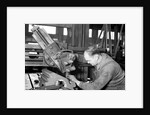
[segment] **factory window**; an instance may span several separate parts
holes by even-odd
[[[53,27],[53,26],[43,26],[43,25],[37,25],[37,26],[39,26],[40,28],[44,28],[45,30],[48,34],[56,34],[56,27]],[[31,30],[32,29],[32,25],[29,24],[29,32],[33,32]],[[35,25],[36,26],[36,25]]]
[[[89,29],[89,38],[92,38],[92,29]]]
[[[102,39],[104,35],[104,30],[101,35],[101,37],[100,34],[101,32],[101,30],[98,30],[98,38],[100,36],[100,38],[101,39]]]
[[[111,32],[111,39],[114,40],[114,32]]]
[[[119,31],[118,33],[118,40],[120,38],[121,41],[122,39],[122,35],[121,37]]]
[[[63,35],[67,35],[68,34],[67,29],[68,28],[64,28],[63,31]]]
[[[38,43],[34,43],[30,42],[32,43],[29,42],[28,44],[33,45],[40,45]]]

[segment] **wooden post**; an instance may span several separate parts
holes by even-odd
[[[107,38],[106,40],[107,34],[106,28],[107,26],[105,23],[104,37],[103,35],[102,44],[102,48],[106,49],[106,42]]]
[[[109,36],[109,48],[110,54],[112,57],[112,46],[111,33],[111,26],[112,25],[108,24],[108,28]]]
[[[61,27],[56,27],[56,33],[58,37],[59,42],[63,42],[63,28]]]
[[[114,53],[113,57],[115,54],[115,49],[117,44],[118,38],[118,29],[117,25],[115,25],[114,30],[114,42],[113,55]]]
[[[100,36],[101,38],[102,33],[104,30],[104,24],[101,29],[100,35],[98,37],[96,41],[96,45],[97,44],[101,43]]]
[[[96,44],[96,41],[98,37],[98,30],[93,29],[92,32],[92,40],[93,44]]]
[[[104,33],[104,35],[101,41],[100,42],[100,47],[103,48],[104,41],[105,37],[105,29],[106,27],[104,23],[103,26],[101,30],[101,32],[99,38],[101,35],[103,31]]]
[[[114,58],[116,58],[116,56],[118,49],[119,44],[121,36],[122,36],[122,32],[124,24],[122,24],[121,27],[119,38],[117,44],[115,48],[115,51]]]
[[[66,41],[68,45],[71,45],[71,37],[72,31],[71,33],[71,28],[67,28],[67,31],[68,33]]]
[[[75,27],[74,30],[74,42],[76,47],[81,47],[82,45],[82,25],[80,24],[75,24],[74,27]]]
[[[74,31],[75,25],[73,23],[72,28],[72,34],[71,45],[74,46],[75,46],[74,39]]]
[[[83,47],[88,47],[90,45],[88,44],[89,38],[89,24],[83,24],[84,32],[83,30],[84,38],[84,42]]]
[[[84,47],[85,41],[85,33],[84,35],[85,30],[85,26],[86,25],[82,24],[82,47]]]
[[[108,24],[106,24],[106,39],[105,37],[106,41],[105,45],[106,43],[105,49],[107,49],[107,40],[109,37],[108,31],[109,33],[108,28]]]

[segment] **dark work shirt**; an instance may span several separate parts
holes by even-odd
[[[98,60],[98,64],[95,66],[95,70],[94,72],[95,76],[95,80],[90,82],[81,82],[79,85],[79,87],[85,90],[99,90],[103,89],[108,90],[124,90],[125,88],[125,74],[124,72],[118,63],[113,60],[110,56],[104,53],[100,54],[102,55],[102,60]]]

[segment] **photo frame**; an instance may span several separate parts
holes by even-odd
[[[132,13],[124,18],[121,11],[120,15],[116,18],[111,19],[112,23],[118,22],[119,23],[125,19],[129,21],[127,17],[132,17],[133,20],[130,22],[124,22],[127,26],[127,39],[132,38],[135,33],[137,36],[141,36],[137,40],[137,46],[135,43],[135,47],[139,50],[134,52],[140,57],[137,59],[139,63],[137,64],[132,57],[133,53],[129,50],[132,45],[127,46],[127,55],[130,55],[133,64],[136,64],[138,68],[138,73],[134,76],[138,76],[138,80],[134,82],[137,87],[131,86],[130,79],[132,82],[134,78],[131,80],[128,76],[127,82],[130,82],[130,85],[127,85],[127,89],[130,93],[121,92],[120,97],[124,99],[123,102],[128,102],[124,104],[121,104],[115,100],[117,99],[121,102],[121,99],[117,98],[113,100],[110,98],[104,98],[111,94],[111,98],[119,95],[119,93],[115,91],[107,93],[106,91],[100,92],[95,91],[90,93],[86,91],[76,92],[75,93],[71,92],[60,92],[52,91],[52,93],[43,91],[44,92],[34,92],[34,95],[31,91],[27,93],[24,89],[23,80],[20,76],[24,71],[24,69],[19,70],[19,75],[15,75],[15,68],[20,67],[18,68],[23,68],[23,64],[22,60],[24,59],[24,46],[20,43],[24,43],[24,39],[22,40],[18,39],[24,35],[24,31],[23,27],[24,23],[32,23],[41,22],[41,24],[44,19],[44,23],[47,23],[51,17],[49,17],[46,19],[43,17],[47,17],[47,13],[42,13],[43,9],[45,9],[45,12],[55,11],[55,14],[59,13],[64,8],[46,7],[36,7],[25,9],[28,7],[22,7],[18,11],[19,7],[7,7],[7,54],[7,68],[7,108],[143,108],[143,85],[142,80],[143,82],[142,65],[142,54],[143,32],[142,34],[143,28],[143,7],[135,7],[130,8],[124,7],[121,9],[125,8],[123,15],[130,13]],[[110,17],[110,11],[118,11],[119,7],[93,7],[95,9],[103,9],[100,13],[106,12],[102,20],[102,18],[94,19],[94,23],[108,23],[111,18],[105,17],[108,12]],[[18,46],[20,51],[19,55],[21,56],[19,60],[12,57],[11,58],[12,53],[8,54],[11,50],[18,49]],[[80,23],[80,21],[86,23],[91,21],[87,16],[81,20],[82,15],[79,15],[80,18],[76,18],[74,23]],[[83,7],[80,11],[84,10],[90,14],[94,17],[97,13],[90,13],[92,8],[92,7]],[[12,47],[10,44],[15,43],[10,38],[15,36],[17,33],[19,37],[16,37],[19,43]],[[42,16],[38,19],[36,13],[33,16],[34,11],[38,11]],[[54,15],[54,13],[52,13],[54,17],[52,23],[60,23]],[[102,99],[96,102],[95,97],[92,97],[93,94],[98,96],[96,98],[101,97]],[[71,13],[76,10],[76,14],[81,14],[78,12],[80,8],[78,6],[78,10],[74,7]],[[134,69],[131,73],[130,69],[136,66],[131,66],[128,71],[132,77],[133,75]],[[67,23],[71,23],[73,21],[69,21],[73,19],[71,14]],[[15,92],[19,92],[18,97],[15,97],[15,93],[12,92],[12,88]],[[64,16],[63,18],[61,14],[62,19],[62,23],[66,23]],[[70,104],[70,101],[66,102],[67,99],[72,100],[74,104]],[[130,32],[131,28],[138,31],[138,32]],[[134,91],[135,96],[131,94],[133,94],[133,89],[138,87],[138,89]],[[45,96],[42,101],[38,99],[44,95]],[[47,101],[48,97],[53,97],[52,100]],[[13,27],[18,27],[16,28],[17,32],[13,31]],[[132,9],[136,9],[137,8],[137,12],[132,12]],[[128,69],[130,61],[127,60],[128,64],[126,65]],[[71,10],[71,8],[66,7],[66,11]],[[18,17],[16,16],[20,16],[20,20],[14,20]],[[87,101],[91,97],[95,100]],[[12,60],[18,61],[16,65]],[[81,100],[80,97],[88,97]],[[19,101],[14,104],[14,100],[18,100]],[[25,100],[29,100],[33,103],[29,103]],[[137,16],[138,21],[133,19]],[[14,75],[18,76],[12,79],[11,76],[16,76]],[[58,98],[60,97],[64,97],[64,100]],[[25,17],[22,17],[21,13],[23,13]],[[133,21],[135,25],[130,25]],[[132,27],[136,25],[137,28],[132,28]],[[40,104],[37,103],[37,100],[40,101]],[[13,19],[12,23],[9,19]],[[19,82],[21,83],[16,82],[16,78]],[[132,100],[133,103],[128,103]],[[70,14],[69,12],[64,15]],[[14,23],[18,24],[15,26]],[[131,34],[129,36],[128,32]],[[18,104],[21,102],[23,104]],[[131,15],[135,13],[135,15]],[[31,19],[28,17],[32,17]],[[74,100],[71,98],[75,98]],[[124,12],[127,11],[125,14]]]

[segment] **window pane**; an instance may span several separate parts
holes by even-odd
[[[100,39],[102,39],[104,35],[104,31],[103,31],[100,37]],[[101,32],[101,30],[98,30],[98,38]]]
[[[89,36],[91,39],[92,35],[92,29],[89,29]]]
[[[56,34],[56,27],[51,26],[47,26],[37,25],[38,26],[41,28],[44,28],[47,33],[50,34]],[[29,32],[33,32],[31,31],[32,27],[33,26],[29,25]],[[35,26],[36,26],[36,25],[35,24]]]
[[[67,29],[68,28],[64,28],[63,33],[63,35],[67,35],[68,34]]]
[[[111,32],[111,39],[114,40],[114,32]]]

